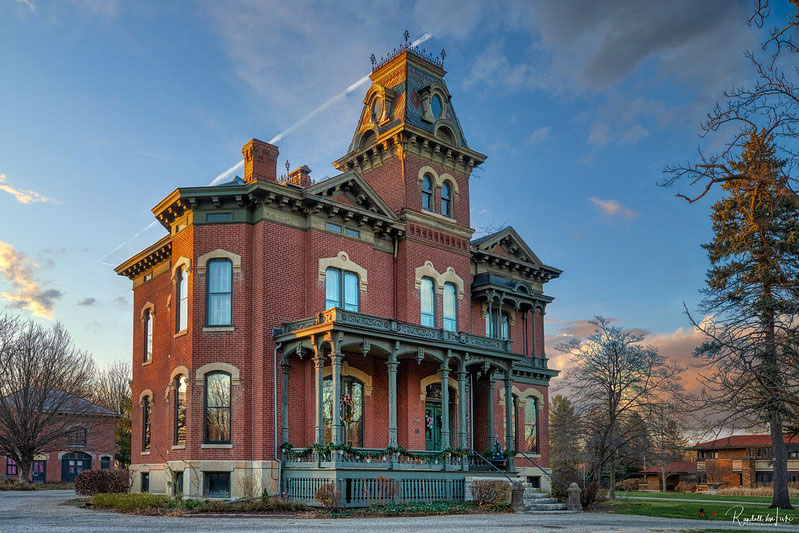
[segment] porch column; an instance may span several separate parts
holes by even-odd
[[[459,436],[459,448],[463,449],[467,448],[466,412],[466,379],[468,374],[466,370],[461,366],[457,373],[458,387],[458,392]]]
[[[441,444],[442,450],[450,447],[449,405],[449,390],[448,381],[449,377],[448,358],[442,365],[440,371],[441,377],[442,399],[442,427]]]
[[[284,360],[282,364],[282,443],[289,443],[289,432],[288,409],[289,392],[288,391],[289,387],[290,365],[288,361]]]
[[[332,376],[333,389],[332,398],[332,444],[340,444],[342,441],[341,428],[342,428],[340,412],[341,388],[341,362],[342,357],[340,353],[331,352]]]
[[[315,365],[316,373],[315,391],[316,397],[316,422],[315,426],[316,442],[321,445],[324,445],[324,424],[323,420],[324,416],[324,352],[322,346],[315,346],[316,353],[313,360]]]
[[[487,419],[488,427],[488,444],[489,450],[492,450],[495,441],[494,406],[494,388],[496,379],[492,370],[488,377],[489,384],[488,415]]]
[[[389,416],[388,443],[389,447],[398,447],[397,403],[397,372],[398,362],[395,353],[392,353],[386,363],[388,368],[388,412]]]
[[[515,444],[513,440],[514,431],[513,422],[514,409],[512,395],[512,378],[509,370],[507,370],[504,378],[505,392],[505,436],[506,450],[515,450]]]

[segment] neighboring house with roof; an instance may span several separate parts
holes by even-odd
[[[699,481],[705,483],[723,483],[730,487],[755,487],[761,485],[768,485],[772,483],[773,470],[770,435],[736,435],[698,444],[687,449],[697,451],[697,467]],[[799,436],[785,437],[788,458],[788,482],[799,482]]]
[[[693,461],[676,461],[667,463],[665,470],[666,476],[666,490],[674,490],[677,485],[681,482],[696,482],[697,478],[697,463]],[[660,491],[663,487],[662,478],[664,469],[658,466],[654,466],[639,472],[645,476],[648,491],[649,490],[655,490]]]
[[[238,497],[249,487],[313,504],[315,491],[325,483],[336,483],[346,506],[368,505],[380,475],[398,482],[400,501],[463,500],[469,478],[498,475],[478,454],[496,446],[529,454],[546,472],[519,456],[507,468],[523,480],[548,488],[548,384],[559,372],[550,368],[544,349],[544,311],[553,298],[544,294],[545,284],[562,273],[542,262],[512,227],[475,240],[470,223],[470,174],[486,157],[468,147],[444,80],[443,64],[408,45],[374,66],[370,86],[348,153],[333,163],[341,173],[313,184],[304,165],[282,178],[277,175],[278,147],[253,139],[243,146],[244,177],[222,185],[178,188],[152,209],[168,235],[115,269],[133,283],[133,395],[132,464],[134,491],[181,492],[187,496]]]
[[[72,483],[80,472],[91,469],[107,469],[114,468],[114,458],[116,451],[116,423],[117,413],[84,399],[73,396],[65,399],[61,391],[49,391],[44,401],[45,409],[57,409],[57,412],[74,418],[74,422],[70,422],[67,434],[57,440],[36,455],[32,467],[32,479],[33,483],[56,482]],[[19,467],[13,459],[0,453],[0,479],[18,479],[20,472]]]

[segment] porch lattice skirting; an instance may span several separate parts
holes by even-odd
[[[449,501],[463,501],[465,496],[465,476],[463,472],[436,472],[434,477],[424,472],[358,471],[342,471],[296,470],[284,471],[283,490],[287,499],[309,505],[320,506],[319,502],[315,500],[316,491],[323,485],[333,482],[341,495],[341,506],[346,507],[367,507],[375,504]]]

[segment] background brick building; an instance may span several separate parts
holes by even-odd
[[[543,468],[548,468],[548,381],[558,372],[548,368],[544,348],[544,309],[553,298],[544,295],[542,285],[562,272],[543,263],[511,227],[473,241],[469,218],[469,176],[486,157],[469,148],[453,107],[441,61],[407,45],[373,68],[371,85],[348,153],[334,164],[342,173],[314,184],[303,165],[281,178],[277,176],[278,147],[253,139],[243,146],[244,177],[218,186],[176,189],[152,210],[169,234],[115,269],[133,281],[134,298],[132,459],[136,490],[228,497],[281,489],[297,499],[312,499],[313,488],[326,481],[340,483],[350,504],[375,475],[390,472],[400,483],[423,482],[425,494],[443,482],[441,498],[462,497],[465,477],[491,468],[469,450],[484,452],[498,443],[503,449],[525,451]],[[547,478],[530,461],[517,458],[510,468],[547,487]],[[295,452],[314,443],[333,447]]]

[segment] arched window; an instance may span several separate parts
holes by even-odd
[[[349,311],[359,311],[359,278],[357,274],[349,271],[343,271],[337,268],[328,267],[325,272],[325,309],[329,309],[335,307],[339,307]]]
[[[441,214],[451,218],[452,216],[452,204],[451,200],[452,194],[452,189],[451,185],[448,181],[444,181],[441,188]]]
[[[341,376],[341,396],[334,407],[339,409],[343,435],[343,442],[350,446],[363,447],[364,418],[363,414],[364,410],[363,404],[364,392],[364,387],[361,381],[349,376]],[[332,439],[333,387],[332,377],[325,377],[324,382],[324,438],[326,443],[330,443]]]
[[[214,259],[207,262],[207,309],[206,320],[208,326],[228,326],[232,325],[232,272],[233,268],[231,260],[226,259]]]
[[[429,327],[435,327],[435,282],[430,278],[424,276],[421,280],[421,325]]]
[[[187,387],[187,381],[186,377],[182,375],[178,375],[175,379],[174,384],[174,444],[186,444],[186,425],[187,403],[186,399]]]
[[[151,402],[149,397],[145,396],[142,400],[142,438],[143,436],[142,447],[143,450],[149,450],[151,445]]]
[[[445,330],[453,331],[457,331],[457,287],[452,283],[448,282],[444,284],[443,301],[443,326]]]
[[[524,424],[525,450],[531,452],[538,453],[538,399],[535,397],[527,397],[526,400],[524,416]]]
[[[151,311],[152,310],[148,309],[144,311],[144,352],[143,361],[145,362],[150,361],[152,357],[153,341],[153,323]]]
[[[433,211],[433,177],[429,174],[424,174],[422,182],[422,209],[429,211]]]
[[[486,336],[505,340],[509,339],[509,316],[507,312],[503,311],[498,315],[497,309],[491,309],[486,316]]]
[[[181,267],[177,269],[176,276],[177,292],[176,290],[178,300],[176,308],[176,326],[177,332],[179,332],[187,329],[188,325],[188,286],[185,269]]]
[[[230,444],[231,438],[231,375],[226,372],[216,371],[205,374],[205,443],[214,444]]]

